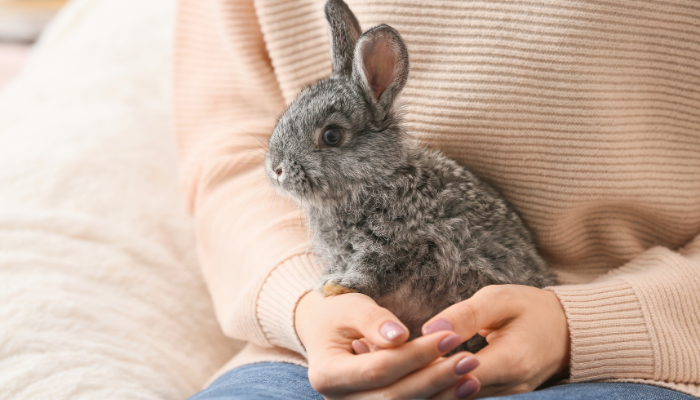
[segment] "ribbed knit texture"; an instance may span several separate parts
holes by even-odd
[[[564,305],[572,334],[572,381],[619,380],[653,383],[700,396],[700,240],[677,252],[700,234],[700,6],[695,0],[535,0],[501,1],[348,0],[364,29],[383,22],[397,28],[408,44],[412,69],[402,97],[409,134],[424,145],[438,148],[495,185],[512,202],[534,232],[539,247],[564,286],[552,288]],[[277,118],[303,87],[331,73],[326,26],[323,16],[323,0],[180,0],[177,34],[175,92],[176,127],[182,162],[183,189],[196,221],[202,265],[223,330],[229,335],[252,343],[228,368],[242,363],[274,359],[303,363],[303,358],[275,347],[304,352],[294,330],[294,310],[300,297],[310,289],[321,267],[307,251],[309,238],[298,209],[269,188],[261,168],[266,142]]]
[[[649,379],[654,375],[654,353],[642,310],[633,289],[624,282],[614,281],[592,285],[581,285],[565,286],[554,290],[564,305],[569,322],[572,341],[572,358],[577,361],[572,365],[571,376],[574,381],[584,381],[628,377],[643,377]]]
[[[305,356],[305,350],[295,333],[294,324],[294,313],[298,300],[313,287],[322,271],[319,263],[315,262],[314,258],[308,255],[298,255],[282,262],[268,278],[258,300],[258,316],[263,330],[271,344],[288,348]]]

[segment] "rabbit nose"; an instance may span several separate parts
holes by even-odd
[[[271,176],[274,178],[277,178],[275,179],[279,182],[285,181],[284,180],[286,176],[284,166],[284,162],[279,162],[277,165],[273,164],[272,172],[275,174]]]

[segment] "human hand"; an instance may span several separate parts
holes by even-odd
[[[471,297],[446,309],[425,323],[423,327],[424,336],[442,330],[455,331],[465,340],[477,333],[487,338],[489,345],[476,354],[481,365],[471,374],[481,383],[481,388],[475,398],[513,394],[532,391],[551,377],[566,370],[570,361],[570,341],[567,320],[562,306],[554,293],[533,287],[516,285],[491,285],[483,288]]]
[[[407,343],[408,331],[392,313],[376,304],[372,299],[362,294],[352,293],[337,296],[325,297],[316,292],[310,292],[302,298],[296,310],[295,323],[297,333],[307,352],[309,364],[309,377],[312,387],[327,399],[404,399],[427,398],[440,400],[453,399],[458,386],[468,382],[467,386],[472,387],[479,384],[467,374],[478,365],[478,361],[469,353],[461,352],[446,358],[441,357],[459,345],[462,341],[460,336],[452,332],[443,331],[421,337]],[[381,347],[382,351],[370,351],[365,342]]]

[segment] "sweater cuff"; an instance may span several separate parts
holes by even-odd
[[[649,332],[640,303],[631,285],[621,279],[613,279],[589,284],[559,286],[546,288],[557,295],[564,308],[569,326],[571,346],[570,378],[572,382],[600,380],[618,378],[652,378],[654,371],[654,353]]]
[[[306,352],[296,333],[295,324],[295,310],[300,299],[314,287],[322,273],[322,266],[312,254],[306,253],[289,257],[275,268],[268,277],[260,292],[257,304],[257,317],[263,332],[270,344],[292,350],[306,357]]]

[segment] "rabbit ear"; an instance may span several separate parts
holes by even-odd
[[[350,76],[352,69],[352,61],[355,45],[362,32],[359,23],[354,15],[347,5],[341,0],[328,0],[325,6],[325,12],[329,27],[329,32],[331,48],[330,49],[333,73]]]
[[[408,52],[405,44],[398,32],[389,26],[382,24],[367,31],[360,38],[355,48],[353,67],[353,79],[360,84],[370,97],[385,111],[389,109],[407,81],[409,66]]]

